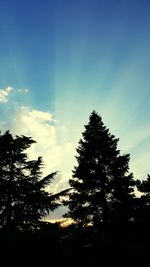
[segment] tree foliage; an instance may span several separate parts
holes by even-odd
[[[51,211],[57,208],[58,204],[55,197],[50,194],[47,190],[46,192],[46,187],[53,179],[57,172],[52,173],[43,178],[42,177],[42,170],[43,164],[41,156],[36,160],[29,160],[26,151],[35,141],[32,138],[24,136],[17,136],[13,137],[8,131],[0,135],[0,227],[11,227],[25,228],[38,226],[41,219]]]
[[[136,214],[137,218],[137,221],[141,223],[148,224],[150,223],[150,175],[148,174],[146,179],[138,182],[137,186],[140,193],[141,193],[141,197],[137,199],[137,210]]]
[[[108,223],[116,221],[129,221],[132,217],[132,203],[134,196],[134,182],[132,173],[129,173],[129,154],[121,155],[119,149],[117,148],[119,139],[110,133],[108,128],[104,124],[101,117],[93,110],[89,118],[89,123],[85,126],[85,130],[82,134],[82,139],[80,139],[78,148],[77,149],[78,156],[76,157],[78,164],[73,171],[73,176],[69,181],[70,185],[73,189],[66,204],[69,208],[68,213],[64,216],[70,217],[78,223],[84,226],[90,224],[97,226],[102,224],[105,225]]]

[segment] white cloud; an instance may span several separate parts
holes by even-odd
[[[9,96],[12,91],[17,94],[20,93],[18,94],[22,93],[26,93],[29,92],[29,89],[25,88],[26,89],[16,89],[13,87],[9,86],[3,89],[0,89],[0,103],[4,103],[8,102],[9,98]]]
[[[65,126],[60,124],[53,116],[50,112],[45,112],[40,110],[32,109],[27,106],[17,106],[13,104],[7,108],[7,105],[5,108],[5,117],[2,118],[0,125],[2,132],[10,129],[11,133],[15,135],[23,135],[32,137],[36,142],[27,151],[29,158],[33,159],[37,159],[38,156],[42,156],[44,162],[43,175],[46,175],[52,172],[58,171],[58,173],[55,177],[48,189],[51,193],[56,193],[60,191],[69,187],[68,181],[71,177],[72,171],[74,165],[75,157],[75,148],[73,143],[66,140],[66,135],[67,131]],[[61,218],[62,214],[66,213],[66,208],[63,207],[50,214],[50,218]]]
[[[20,88],[16,90],[18,93],[24,93],[25,91],[25,93],[29,92],[29,89],[24,88],[26,89],[24,89]]]
[[[54,120],[52,120],[52,116],[50,113],[37,110],[31,110],[27,107],[23,106],[19,106],[15,115],[14,116],[12,123],[12,131],[18,134],[22,134],[33,137],[34,140],[38,142],[37,145],[38,147],[38,143],[42,144],[42,146],[40,149],[41,152],[41,148],[43,152],[47,147],[52,146],[54,145],[56,140],[55,139],[56,131],[55,127],[50,123]]]
[[[45,121],[52,121],[52,116],[49,112],[45,112],[37,110],[33,110],[29,112],[30,117],[34,120],[39,120],[44,122]]]
[[[8,97],[10,93],[10,92],[14,90],[14,88],[10,86],[8,86],[8,87],[4,89],[0,89],[0,102],[3,103],[7,102],[8,101]]]
[[[75,150],[73,142],[58,142],[58,135],[60,135],[62,140],[62,135],[65,135],[64,126],[57,124],[53,117],[51,113],[38,110],[32,109],[26,106],[18,106],[17,110],[9,111],[11,114],[11,118],[8,113],[6,118],[10,118],[10,121],[7,120],[7,123],[0,124],[3,130],[10,129],[13,134],[31,136],[37,143],[32,145],[27,151],[30,158],[35,159],[39,156],[43,156],[44,164],[45,166],[43,170],[43,174],[46,175],[54,171],[58,171],[58,174],[54,181],[50,187],[50,191],[54,192],[58,192],[68,187],[68,180],[71,175],[71,171],[74,165],[74,158]]]

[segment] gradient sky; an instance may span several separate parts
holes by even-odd
[[[32,136],[37,142],[29,152],[32,158],[42,154],[46,165],[45,173],[56,170],[60,171],[53,186],[54,192],[66,188],[68,179],[75,163],[75,148],[90,114],[94,108],[101,115],[104,122],[113,134],[120,138],[119,146],[122,153],[131,153],[130,167],[136,178],[143,179],[150,171],[150,73],[150,0],[37,0],[0,0],[0,127],[2,131],[9,129],[16,134],[23,134]]]

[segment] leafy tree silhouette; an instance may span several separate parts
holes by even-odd
[[[58,194],[54,195],[46,191],[46,187],[54,178],[56,172],[50,174],[43,178],[41,168],[43,167],[42,158],[40,157],[36,160],[29,160],[26,152],[24,151],[27,149],[35,142],[32,138],[24,136],[17,136],[13,137],[8,131],[0,135],[0,224],[1,228],[16,228],[20,229],[35,228],[39,226],[41,220],[44,216],[48,215],[49,211],[53,211],[59,206],[58,199]]]
[[[138,181],[137,186],[138,189],[141,194],[141,197],[137,199],[138,201],[137,216],[137,221],[141,223],[146,224],[148,225],[150,222],[150,176],[148,173],[147,178],[147,179],[140,181]]]
[[[63,216],[72,218],[76,222],[78,226],[84,227],[88,225],[93,225],[95,229],[103,229],[102,232],[105,232],[108,224],[119,222],[119,224],[124,221],[129,222],[132,218],[132,213],[134,194],[134,187],[135,183],[133,179],[133,175],[129,172],[129,154],[124,155],[120,155],[120,152],[117,148],[119,139],[115,138],[115,136],[111,134],[104,124],[101,117],[94,111],[90,114],[89,123],[85,126],[85,130],[82,134],[82,138],[79,142],[79,145],[77,149],[78,154],[77,158],[78,166],[75,167],[73,171],[73,177],[69,180],[70,186],[74,189],[69,193],[69,198],[65,203],[70,210]]]

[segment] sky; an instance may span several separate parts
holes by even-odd
[[[88,123],[90,113],[95,110],[101,115],[104,123],[116,137],[121,139],[118,145],[122,154],[130,152],[130,169],[134,175],[135,179],[145,179],[150,170],[149,162],[150,158],[150,59],[150,0],[37,0],[0,0],[0,128],[2,132],[9,129],[14,134],[31,136],[37,141],[28,152],[30,157],[35,159],[39,156],[43,156],[45,167],[42,173],[46,174],[55,171],[59,171],[51,187],[52,192],[58,192],[68,187],[68,180],[71,176],[73,168],[76,163],[75,157],[79,139],[84,129],[84,125]],[[61,217],[62,211],[56,211],[52,218]]]

